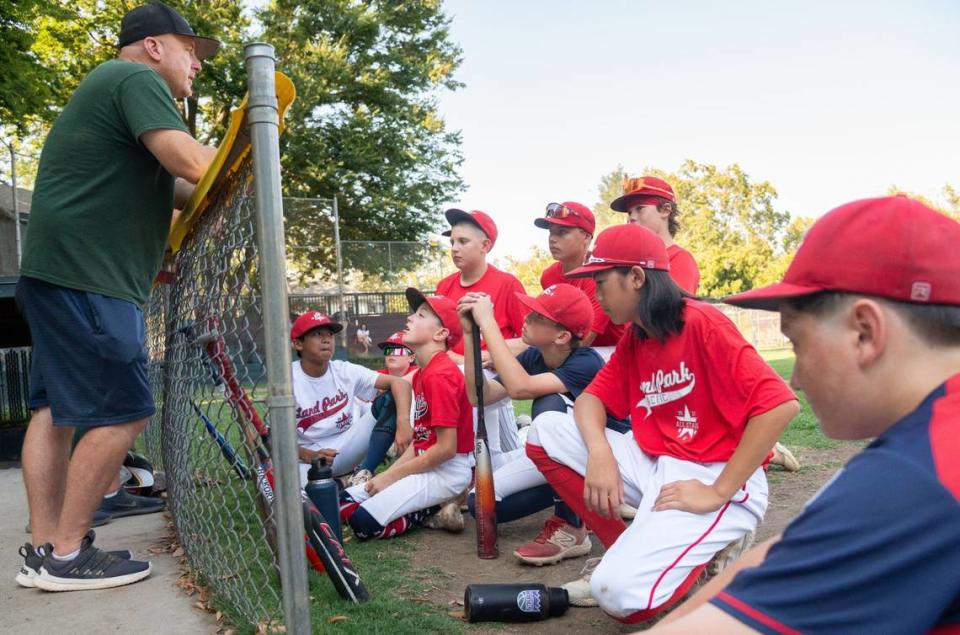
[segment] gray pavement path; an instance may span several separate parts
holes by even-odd
[[[41,633],[45,635],[101,633],[174,634],[215,633],[218,627],[212,615],[193,607],[196,597],[190,598],[176,586],[179,573],[177,560],[168,554],[151,555],[147,549],[160,543],[167,533],[165,515],[160,513],[119,519],[96,529],[98,546],[107,549],[130,549],[136,557],[149,559],[154,566],[150,577],[136,584],[109,590],[53,593],[19,587],[13,579],[22,561],[17,548],[31,538],[23,531],[29,517],[20,468],[0,464],[0,633]]]

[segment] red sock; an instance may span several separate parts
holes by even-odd
[[[406,516],[402,516],[390,522],[384,527],[384,529],[375,537],[379,539],[385,539],[399,536],[408,531],[412,524],[407,520]]]
[[[360,507],[360,503],[352,501],[347,502],[341,502],[339,509],[340,517],[342,525],[348,524],[350,518],[356,510]]]
[[[526,446],[527,456],[532,460],[556,493],[583,521],[595,534],[608,549],[625,529],[626,525],[616,512],[613,517],[603,517],[588,508],[583,498],[584,486],[584,478],[571,469],[551,459],[543,448],[528,442]]]

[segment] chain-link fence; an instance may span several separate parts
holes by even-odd
[[[763,311],[748,309],[744,309],[724,304],[717,304],[716,306],[734,323],[746,340],[759,350],[768,350],[777,349],[789,346],[789,340],[780,332],[780,314],[776,312]]]
[[[251,162],[248,158],[224,186],[177,253],[172,281],[156,286],[148,307],[148,323],[151,379],[159,410],[144,439],[147,452],[165,468],[171,510],[179,540],[191,564],[235,620],[255,624],[281,617],[281,594],[275,555],[275,524],[272,510],[261,503],[253,470],[255,451],[262,449],[260,435],[250,428],[252,419],[268,420],[264,402],[262,325],[255,234],[255,209],[251,179]]]

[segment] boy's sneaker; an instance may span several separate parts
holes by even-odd
[[[105,589],[130,584],[146,578],[151,573],[151,564],[147,562],[123,559],[94,547],[93,543],[95,536],[91,530],[82,542],[79,554],[69,561],[59,561],[52,557],[53,548],[50,544],[44,545],[45,556],[38,574],[34,579],[35,586],[46,591],[67,591]]]
[[[800,470],[801,466],[799,462],[788,448],[780,442],[776,442],[773,452],[774,454],[770,461],[770,465],[779,465],[786,471],[794,472]]]
[[[558,516],[552,516],[547,521],[537,536],[531,541],[517,548],[514,552],[515,557],[524,563],[540,566],[558,563],[564,559],[583,556],[590,553],[592,546],[586,526],[575,528]]]
[[[709,579],[715,576],[728,566],[735,561],[746,551],[752,546],[755,536],[755,532],[751,531],[746,534],[741,538],[729,544],[715,555],[708,564],[705,570],[705,578]]]
[[[423,526],[432,529],[441,529],[455,533],[462,532],[465,526],[464,517],[458,502],[454,499],[444,504],[437,513],[430,516],[423,521]]]
[[[113,517],[108,513],[99,511],[95,511],[91,521],[91,527],[96,527],[108,524]],[[28,523],[25,527],[25,533],[31,533],[31,525]]]
[[[618,512],[622,520],[630,520],[634,519],[637,513],[637,508],[630,505],[626,503],[621,503],[619,507]]]
[[[518,429],[520,429],[531,425],[532,421],[531,417],[529,415],[523,414],[516,417],[516,422]]]
[[[580,578],[571,582],[564,584],[561,588],[567,590],[570,604],[575,606],[584,607],[594,607],[598,606],[598,602],[593,598],[590,589],[590,579],[593,572],[599,564],[602,559],[601,557],[588,558],[582,570]]]
[[[360,469],[347,480],[347,486],[350,487],[364,484],[372,479],[373,475],[369,469]]]
[[[43,556],[36,551],[31,543],[28,542],[19,548],[19,552],[24,561],[15,579],[20,586],[27,588],[33,588],[36,586],[34,579],[39,575],[39,571],[43,561]],[[132,554],[127,550],[109,551],[108,553],[122,559],[129,560]],[[88,535],[93,534],[92,530]]]
[[[127,492],[124,488],[120,488],[114,496],[108,498],[104,496],[98,511],[109,514],[113,518],[118,518],[128,516],[154,513],[162,511],[165,507],[165,503],[163,499],[133,495]]]

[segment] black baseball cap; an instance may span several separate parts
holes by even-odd
[[[215,39],[197,36],[184,17],[170,7],[158,2],[138,6],[126,13],[123,18],[117,47],[120,48],[148,37],[165,34],[175,34],[193,38],[195,45],[195,55],[200,60],[205,60],[215,55],[219,50],[220,42]]]

